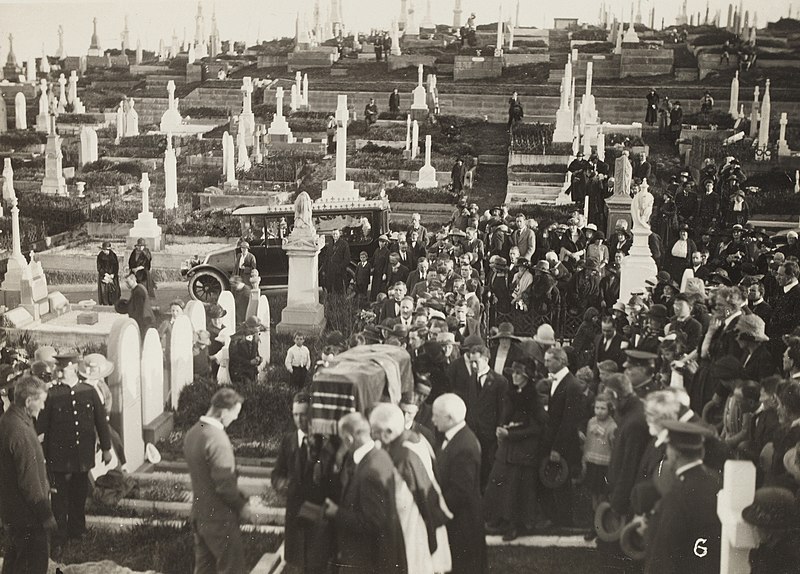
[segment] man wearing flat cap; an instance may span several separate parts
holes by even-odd
[[[95,445],[99,437],[103,462],[108,463],[111,459],[111,436],[105,411],[98,393],[91,385],[80,381],[77,372],[79,356],[67,354],[56,356],[58,381],[49,390],[45,405],[36,422],[37,432],[44,435],[43,448],[49,473],[52,477],[52,508],[58,527],[57,543],[62,543],[68,538],[78,538],[86,532],[85,505],[89,485],[88,472],[95,466]]]
[[[648,542],[645,570],[648,574],[689,573],[718,573],[720,566],[720,551],[721,527],[717,512],[717,494],[721,487],[719,473],[703,465],[705,438],[711,436],[711,430],[696,423],[667,420],[661,423],[668,433],[667,444],[667,459],[670,468],[674,469],[674,476],[653,517],[649,522],[647,532]]]

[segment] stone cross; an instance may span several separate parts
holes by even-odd
[[[140,184],[140,188],[142,193],[142,213],[150,213],[149,204],[149,195],[150,183],[149,176],[147,172],[143,172],[141,176]]]
[[[753,103],[751,109],[750,120],[751,120],[749,137],[755,139],[758,133],[759,105],[760,87],[755,85],[754,92],[754,98]]]
[[[786,139],[786,127],[788,123],[788,118],[786,112],[782,112],[780,118],[779,122],[780,126],[780,130],[778,144],[778,152],[779,156],[786,156],[790,155],[790,151]]]
[[[70,73],[68,91],[67,95],[67,99],[68,103],[74,105],[77,98],[77,85],[78,79],[77,72],[73,69]]]
[[[276,117],[283,117],[283,101],[284,97],[283,88],[279,86],[276,89]]]
[[[59,113],[64,113],[66,110],[67,101],[66,94],[66,84],[67,82],[64,74],[60,74],[58,80],[59,88],[59,96],[58,109]]]

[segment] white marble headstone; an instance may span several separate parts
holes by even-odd
[[[206,330],[207,325],[205,307],[200,301],[192,300],[187,302],[183,313],[189,318],[195,332],[202,330]]]
[[[145,449],[142,432],[142,408],[140,376],[141,361],[140,348],[140,332],[137,323],[127,316],[121,316],[113,324],[108,343],[108,358],[116,367],[107,380],[112,394],[112,422],[121,435],[126,456],[126,470],[133,472],[144,463]]]
[[[146,424],[153,422],[164,410],[164,365],[163,352],[158,331],[151,327],[146,333],[142,344],[141,361],[142,421]]]
[[[271,331],[270,324],[271,316],[269,302],[265,295],[261,295],[258,300],[258,305],[256,315],[267,329],[259,334],[259,355],[263,358],[262,368],[270,364],[271,356],[270,350],[271,336]]]
[[[193,326],[191,320],[184,314],[176,318],[172,325],[170,340],[170,354],[169,361],[172,407],[177,410],[180,393],[182,389],[193,381]]]
[[[226,312],[226,313],[222,320],[223,321],[223,325],[233,333],[236,329],[236,321],[235,302],[233,294],[230,291],[226,290],[221,292],[217,302]]]

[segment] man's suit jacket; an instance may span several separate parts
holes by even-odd
[[[462,343],[469,335],[481,335],[480,322],[480,318],[467,317],[463,333],[460,326],[453,332],[457,343]]]
[[[392,298],[387,298],[382,301],[378,310],[378,322],[381,323],[387,319],[394,318],[398,316],[396,305],[399,306],[400,302],[396,301]]]
[[[611,360],[616,362],[621,372],[626,358],[624,351],[621,347],[623,340],[620,334],[616,333],[612,339],[607,351],[605,347],[605,342],[602,334],[596,337],[594,344],[594,356],[593,367],[596,368],[597,364],[606,360]]]
[[[238,489],[233,448],[226,432],[201,420],[196,423],[187,433],[184,440],[184,455],[191,478],[193,497],[192,518],[199,523],[217,522],[238,524],[239,515],[248,500]]]
[[[521,231],[517,229],[513,234],[513,245],[517,246],[520,253],[520,257],[526,258],[530,261],[536,249],[536,238],[535,233],[531,228],[527,228]]]
[[[417,283],[425,281],[425,277],[421,277],[419,269],[415,269],[410,272],[406,280],[407,292],[411,295],[414,288]]]
[[[495,431],[501,420],[505,395],[509,384],[504,377],[489,369],[485,376],[484,384],[481,388],[478,380],[473,376],[458,379],[453,382],[453,391],[463,399],[467,407],[466,422],[483,444],[486,439],[491,442],[495,435]]]
[[[409,269],[405,266],[401,264],[396,270],[390,268],[387,274],[387,280],[386,285],[387,289],[392,288],[396,282],[401,282],[405,283],[409,275]]]
[[[785,294],[782,287],[774,299],[771,320],[766,326],[766,332],[770,339],[779,339],[784,335],[791,333],[794,328],[800,323],[800,285],[796,285]]]
[[[453,518],[447,525],[448,534],[453,564],[452,574],[476,574],[486,572],[486,550],[480,486],[481,448],[476,436],[467,426],[456,433],[440,452],[436,462],[440,486],[447,505],[453,513]]]
[[[142,284],[137,284],[131,292],[128,307],[128,313],[129,317],[135,320],[139,326],[142,338],[150,327],[155,327],[155,316],[151,306],[147,288]]]
[[[447,389],[443,389],[440,394],[450,392],[457,392],[456,389],[464,385],[466,381],[471,380],[471,376],[466,364],[469,359],[464,354],[461,357],[448,365],[446,373]]]
[[[398,573],[406,572],[405,549],[401,527],[396,510],[394,468],[391,458],[384,450],[373,447],[353,469],[349,479],[343,479],[342,497],[334,521],[338,546],[337,564],[342,572],[357,574]]]
[[[544,444],[546,452],[555,450],[565,458],[572,473],[579,469],[582,455],[578,433],[583,414],[584,398],[574,376],[570,371],[561,381],[549,400],[548,407],[548,421]]]
[[[416,258],[409,248],[404,252],[398,251],[397,253],[400,258],[399,260],[401,265],[410,270],[416,269]]]

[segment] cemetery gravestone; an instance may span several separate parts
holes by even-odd
[[[142,416],[140,366],[141,362],[140,347],[140,332],[137,323],[128,317],[119,317],[113,325],[109,338],[108,357],[115,367],[108,380],[113,399],[112,403],[111,424],[121,435],[127,460],[126,465],[129,472],[135,471],[144,461],[145,448],[142,432]]]
[[[204,305],[200,301],[192,300],[187,302],[183,313],[190,319],[194,332],[202,330],[206,330],[207,323],[206,322],[206,314]]]
[[[169,363],[170,373],[171,403],[174,409],[177,410],[180,393],[182,389],[193,381],[193,326],[191,320],[185,314],[176,318],[172,325],[170,337],[170,352]]]
[[[270,327],[271,315],[269,301],[265,295],[261,295],[258,300],[256,315],[265,327],[265,330],[259,333],[259,355],[263,358],[262,368],[270,364],[271,358],[270,344],[271,340],[271,325]]]
[[[164,361],[160,338],[156,329],[150,328],[146,332],[142,346],[141,359],[142,419],[144,424],[152,423],[164,410]]]
[[[226,290],[221,292],[217,302],[226,312],[226,313],[222,320],[225,328],[230,330],[231,333],[234,333],[236,329],[236,323],[235,302],[233,294],[230,291]]]

